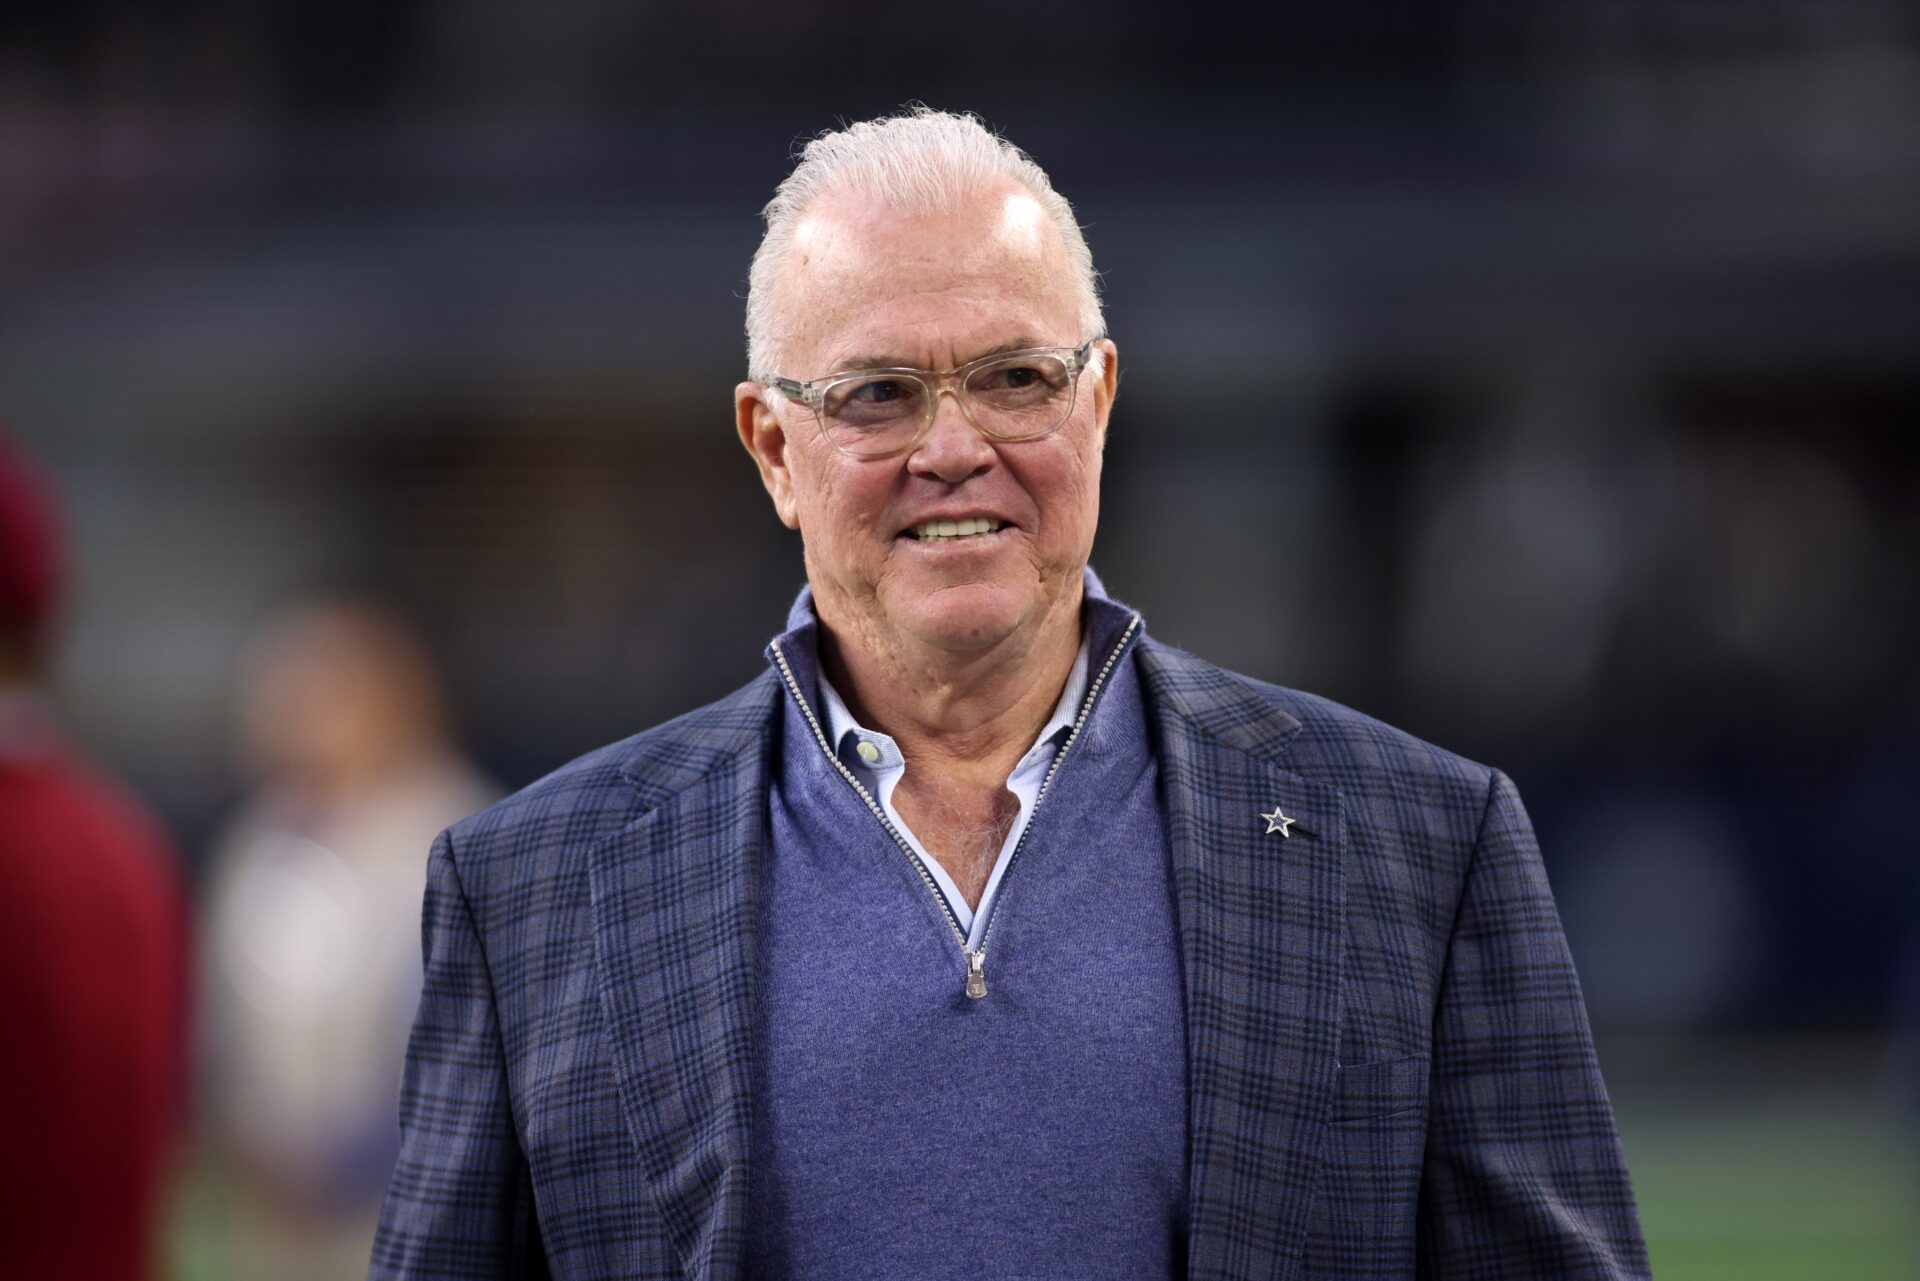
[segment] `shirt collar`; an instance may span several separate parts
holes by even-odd
[[[859,725],[823,671],[817,677],[820,699],[825,709],[828,739],[843,757],[851,753],[862,764],[873,770],[881,771],[904,765],[904,758],[894,739],[882,732]],[[1066,683],[1049,719],[1019,764],[1024,767],[1051,747],[1056,747],[1070,733],[1088,684],[1089,645],[1083,629],[1083,638]],[[861,742],[869,743],[878,755],[870,759],[857,749]]]

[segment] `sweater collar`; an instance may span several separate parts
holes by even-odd
[[[1133,626],[1139,612],[1108,596],[1097,573],[1090,564],[1083,569],[1082,641],[1080,652],[1053,713],[1035,744],[1036,748],[1056,737],[1063,740],[1077,717],[1094,675],[1124,637],[1130,645],[1144,628]],[[796,687],[804,694],[810,709],[836,748],[843,744],[846,733],[859,727],[820,670],[818,659],[819,623],[810,586],[803,584],[788,611],[786,630],[768,644],[764,652],[769,662],[777,667],[776,648],[791,668]]]

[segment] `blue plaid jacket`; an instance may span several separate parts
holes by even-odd
[[[1332,702],[1243,677],[1144,637],[1135,649],[1164,784],[1186,984],[1191,1129],[1189,1275],[1194,1278],[1617,1278],[1649,1275],[1628,1179],[1575,976],[1528,820],[1508,779]],[[424,917],[425,988],[409,1047],[401,1106],[403,1142],[373,1249],[372,1278],[735,1279],[748,1216],[757,868],[766,845],[768,770],[783,690],[772,670],[726,698],[584,758],[442,834],[431,851]],[[1283,837],[1260,816],[1278,805],[1298,820]]]

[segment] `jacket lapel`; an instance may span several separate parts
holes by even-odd
[[[650,805],[639,819],[594,849],[589,861],[598,966],[619,1097],[640,1161],[644,1183],[691,1279],[721,1281],[738,1276],[745,1218],[751,1119],[752,1016],[756,890],[766,842],[767,728],[779,688],[769,673],[721,703],[651,736],[624,771]]]
[[[1140,659],[1152,710],[1168,818],[1187,995],[1190,1142],[1188,1275],[1192,1278],[1292,1278],[1298,1271],[1334,1079],[1344,935],[1344,815],[1338,791],[1293,774],[1279,764],[1299,722],[1260,696],[1253,684],[1180,651],[1143,638]],[[1293,821],[1282,836],[1261,816],[1277,807]]]

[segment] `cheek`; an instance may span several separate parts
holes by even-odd
[[[1080,470],[1080,479],[1083,489],[1083,501],[1090,510],[1097,508],[1104,453],[1096,448],[1087,455]]]
[[[1091,541],[1098,518],[1100,471],[1097,461],[1092,467],[1084,471],[1080,478],[1081,489],[1076,496],[1076,523],[1079,540],[1084,544]]]
[[[871,543],[886,499],[881,477],[865,475],[835,457],[827,459],[809,458],[795,469],[795,501],[804,540],[820,549],[843,548]]]
[[[1056,512],[1056,523],[1064,534],[1070,532],[1077,541],[1086,537],[1097,519],[1101,470],[1101,454],[1096,450],[1081,450],[1062,460],[1061,466],[1053,481],[1052,496]]]
[[[830,459],[823,457],[811,441],[806,448],[796,451],[790,463],[794,490],[794,504],[801,523],[801,533],[816,538],[824,535],[832,526],[829,515],[834,504],[836,481]]]

